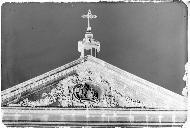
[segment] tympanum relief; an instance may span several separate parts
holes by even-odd
[[[86,108],[87,106],[88,108],[95,107],[93,108],[100,107],[108,107],[106,108],[115,107],[145,107],[144,103],[138,100],[132,99],[128,96],[125,96],[114,89],[113,80],[109,78],[102,73],[98,72],[94,69],[87,67],[85,68],[78,68],[78,70],[72,74],[63,79],[60,80],[50,91],[44,92],[41,95],[39,99],[35,100],[29,100],[29,98],[26,98],[19,102],[18,101],[19,106],[32,107],[44,107],[48,106],[59,107],[82,107]]]

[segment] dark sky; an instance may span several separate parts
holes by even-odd
[[[184,3],[143,3],[70,3],[66,4],[62,3],[5,3],[2,7],[2,71],[2,90],[10,87],[58,67],[79,58],[80,54],[77,50],[77,41],[83,39],[87,24],[87,20],[80,17],[82,14],[86,14],[88,9],[91,9],[92,13],[97,15],[98,17],[92,21],[92,31],[96,40],[101,41],[101,50],[99,54],[99,58],[122,69],[163,87],[180,94],[185,84],[182,79],[184,72],[184,65],[187,60],[187,25],[187,9]]]

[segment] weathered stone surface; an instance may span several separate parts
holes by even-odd
[[[172,109],[179,109],[186,110],[186,98],[163,88],[120,69],[92,56],[86,56],[68,64],[32,79],[26,82],[17,85],[13,87],[2,92],[2,106],[26,106],[35,107],[39,106],[66,107],[125,107],[123,108],[132,107],[149,108]],[[76,86],[81,85],[82,90],[88,89],[82,93],[78,91],[77,93],[78,97],[76,97]],[[33,94],[34,98],[31,98]]]

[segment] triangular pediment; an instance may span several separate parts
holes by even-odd
[[[186,98],[161,87],[116,67],[99,59],[95,58],[91,56],[86,56],[63,66],[46,73],[20,84],[6,90],[2,91],[2,106],[40,107],[103,107],[110,108],[114,107],[129,108],[133,108],[172,109],[185,109],[186,104],[187,100]]]

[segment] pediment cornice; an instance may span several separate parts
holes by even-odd
[[[105,87],[110,86],[112,91],[112,96],[119,91],[118,97],[116,98],[120,99],[124,98],[122,102],[124,102],[127,97],[132,100],[144,103],[138,106],[143,107],[163,108],[176,109],[185,109],[186,103],[186,98],[170,91],[152,83],[134,75],[118,68],[114,66],[99,59],[95,58],[91,56],[86,56],[85,58],[81,58],[77,60],[65,65],[44,74],[6,90],[2,94],[2,101],[6,103],[10,101],[17,101],[22,95],[26,91],[32,92],[37,89],[48,85],[56,81],[59,83],[64,81],[68,82],[64,87],[67,87],[69,82],[66,80],[69,78],[75,79],[73,73],[77,75],[80,79],[81,83],[90,83],[97,86],[103,90],[105,90]],[[18,97],[12,100],[11,97],[16,97],[14,96]],[[105,85],[106,82],[109,85]],[[75,85],[69,85],[73,87]],[[87,79],[90,78],[90,81]]]

